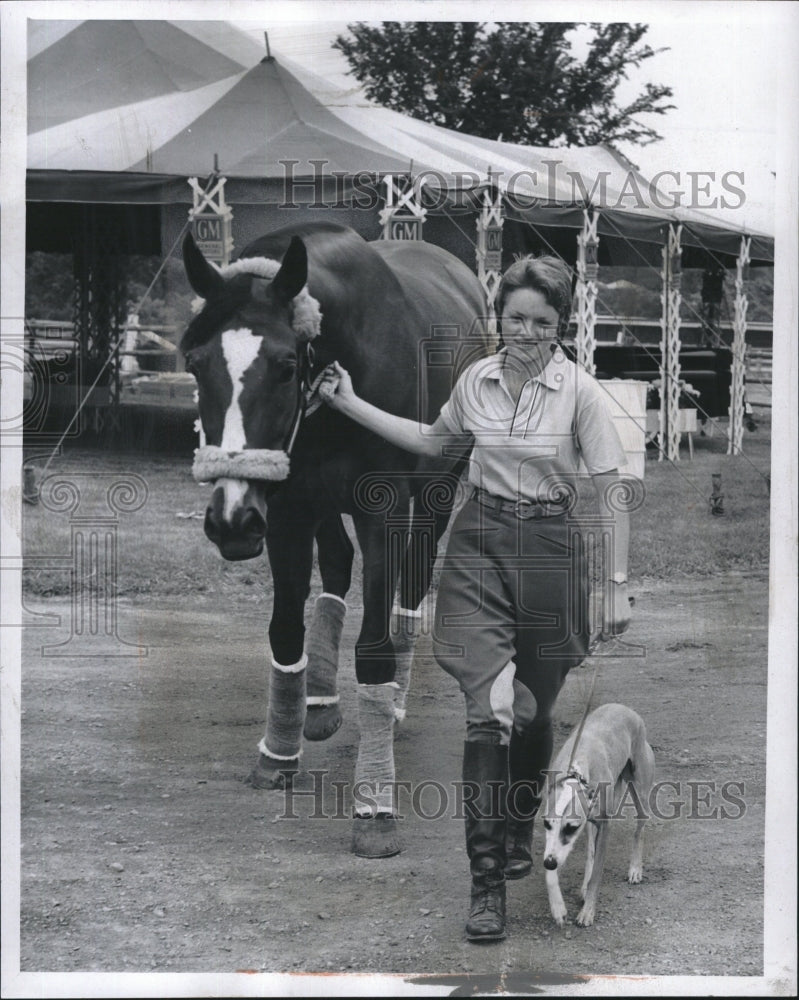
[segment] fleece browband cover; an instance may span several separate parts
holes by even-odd
[[[289,476],[290,460],[285,451],[262,449],[246,449],[242,451],[230,452],[214,445],[208,445],[196,450],[192,471],[194,479],[201,483],[214,481],[221,478],[245,480],[283,481]]]
[[[322,313],[319,302],[310,294],[306,284],[292,301],[292,311],[291,326],[301,341],[310,341],[317,337],[321,330]],[[280,262],[267,258],[242,258],[222,268],[217,268],[224,279],[243,273],[270,280],[274,278],[281,266]],[[192,304],[192,310],[199,313],[205,301],[201,298],[196,298]]]

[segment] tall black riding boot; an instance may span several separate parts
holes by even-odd
[[[472,878],[470,913],[466,928],[467,938],[471,941],[499,940],[505,937],[505,800],[507,792],[508,760],[508,747],[497,744],[466,742],[464,746],[463,767],[466,843]]]
[[[538,726],[533,732],[522,735],[514,729],[511,736],[509,751],[509,772],[510,784],[507,808],[506,862],[505,877],[512,880],[523,878],[531,872],[533,866],[532,845],[534,818],[540,805],[544,779],[543,770],[548,766],[552,750],[552,730],[550,725]]]

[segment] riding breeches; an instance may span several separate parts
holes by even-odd
[[[508,743],[513,726],[521,732],[550,720],[554,703],[569,670],[585,659],[589,640],[588,575],[580,526],[570,513],[524,520],[511,510],[491,510],[471,498],[460,511],[452,527],[437,595],[433,647],[438,664],[458,681],[466,699],[467,741]]]

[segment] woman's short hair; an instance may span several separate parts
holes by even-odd
[[[562,336],[566,331],[571,313],[572,295],[572,279],[571,268],[557,256],[549,255],[536,257],[529,255],[514,262],[505,272],[501,280],[496,299],[495,305],[497,316],[501,317],[505,300],[510,292],[520,288],[527,288],[538,292],[545,298],[546,302],[558,312],[559,318],[558,336]]]

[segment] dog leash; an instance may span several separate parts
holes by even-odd
[[[566,773],[569,774],[572,770],[573,763],[586,720],[589,715],[597,678],[600,658],[596,656],[591,684],[585,707],[578,728],[570,756]],[[590,640],[586,657],[592,657],[601,644],[618,638],[618,636],[606,636],[601,629]],[[634,606],[635,601],[634,597],[629,597],[630,608]]]
[[[589,714],[597,677],[599,664],[599,659],[597,656],[595,663],[589,692],[585,707],[580,721],[568,764],[566,774],[571,773],[574,759],[586,720]],[[594,638],[589,645],[588,656],[592,655],[598,647],[601,642],[606,641],[600,632]]]

